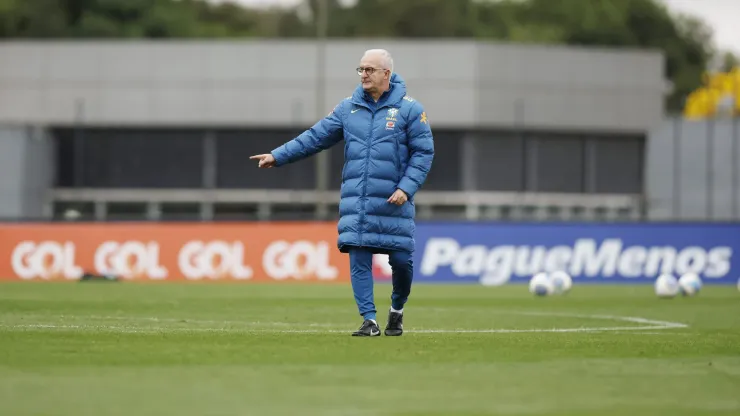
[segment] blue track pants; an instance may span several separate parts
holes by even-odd
[[[355,300],[360,314],[366,319],[375,319],[376,309],[374,301],[374,285],[372,273],[372,261],[373,255],[371,251],[361,248],[354,248],[349,250],[350,262],[351,282]],[[392,289],[391,302],[394,309],[398,310],[402,309],[410,294],[413,277],[413,262],[412,253],[401,251],[391,251],[389,255],[389,263],[392,269]]]

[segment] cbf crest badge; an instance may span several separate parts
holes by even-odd
[[[389,108],[387,112],[386,123],[386,130],[393,130],[395,129],[395,125],[397,121],[396,116],[397,116],[399,112],[398,108]]]

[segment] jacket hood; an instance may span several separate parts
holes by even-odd
[[[406,94],[406,85],[404,79],[397,73],[393,73],[390,80],[390,89],[382,95],[377,104],[378,106],[385,105],[394,105],[401,101]],[[361,103],[370,103],[374,104],[373,100],[364,90],[361,83],[359,83],[355,90],[352,97],[354,101]]]

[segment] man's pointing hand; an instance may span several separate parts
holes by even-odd
[[[259,160],[258,167],[261,168],[273,168],[276,162],[275,158],[270,154],[261,154],[259,155],[255,155],[250,157],[250,159],[257,159]]]

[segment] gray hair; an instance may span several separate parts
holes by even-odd
[[[387,50],[383,49],[370,49],[365,52],[364,56],[371,55],[378,55],[382,58],[383,66],[388,69],[393,73],[394,64],[393,59],[391,55]]]

